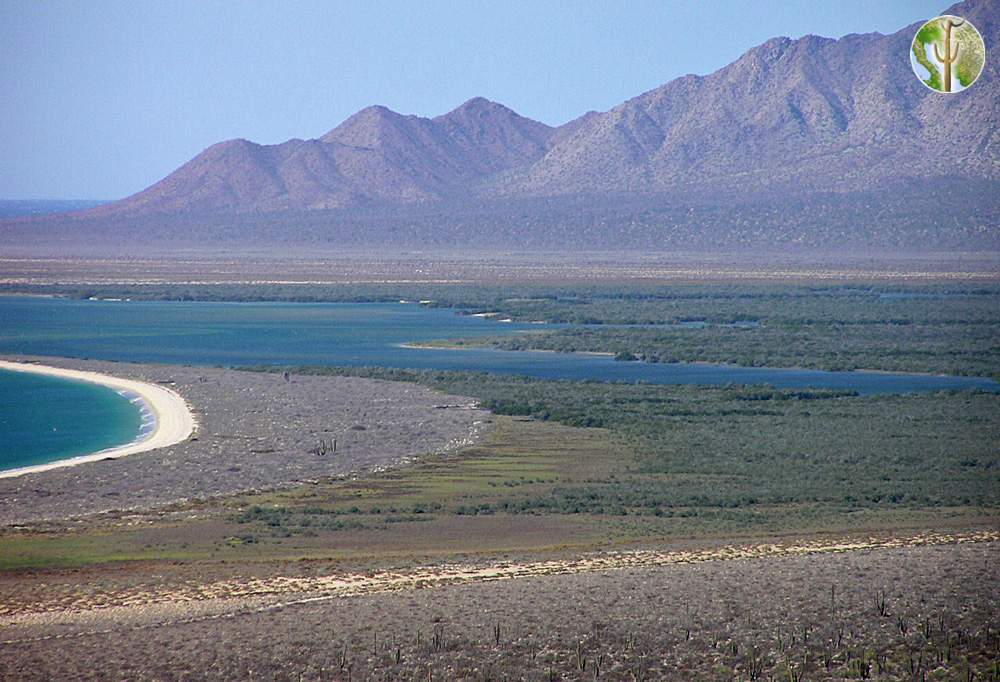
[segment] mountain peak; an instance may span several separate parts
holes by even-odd
[[[376,117],[396,117],[401,115],[394,111],[383,105],[371,105],[360,110],[350,117],[348,118],[361,117],[365,118]]]
[[[509,110],[508,108],[498,103],[481,96],[477,96],[469,99],[459,106],[453,111],[466,110],[483,110],[498,109]]]
[[[473,97],[447,113],[434,118],[434,122],[445,122],[462,119],[469,120],[498,119],[520,119],[527,120],[506,106],[483,97]]]
[[[213,150],[244,149],[259,148],[261,145],[245,138],[234,138],[216,143],[207,148],[205,151]]]
[[[372,146],[378,136],[379,130],[392,125],[406,117],[382,105],[373,105],[364,108],[352,115],[319,139],[324,142],[333,143],[337,142],[354,146]]]

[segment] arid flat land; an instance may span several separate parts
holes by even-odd
[[[622,445],[613,431],[486,414],[490,424],[476,442],[414,459],[401,469],[383,468],[399,461],[373,458],[378,464],[353,476],[323,475],[262,490],[190,498],[142,497],[140,508],[93,514],[89,496],[56,509],[37,498],[46,515],[5,527],[0,536],[0,679],[520,680],[873,679],[989,679],[997,664],[1000,627],[995,596],[1000,525],[989,509],[955,507],[880,509],[781,518],[779,528],[732,526],[675,513],[668,515],[462,513],[475,504],[499,510],[513,498],[613,478],[621,463],[608,456]],[[211,447],[224,394],[255,395],[278,410],[293,389],[312,397],[333,386],[375,400],[388,382],[339,383],[336,377],[244,373],[236,371],[86,362],[79,366],[170,382],[196,406],[211,394],[199,439],[189,445],[238,461],[270,454]],[[456,416],[463,430],[477,410],[431,408],[430,413]],[[416,402],[441,400],[441,393],[419,389]],[[131,476],[113,477],[122,493],[130,492]],[[277,463],[259,473],[281,478],[283,468]],[[140,455],[100,465],[120,466]]]
[[[423,253],[375,254],[368,252],[287,255],[277,259],[264,254],[175,255],[169,259],[136,255],[115,257],[56,257],[10,251],[0,259],[0,287],[9,292],[80,285],[293,286],[336,284],[396,285],[403,284],[459,284],[639,282],[672,283],[697,282],[841,282],[845,281],[912,282],[995,281],[1000,278],[1000,253],[952,253],[874,258],[867,254],[829,256],[767,256],[690,253],[658,254],[635,253],[532,254]]]

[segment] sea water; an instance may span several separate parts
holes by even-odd
[[[143,418],[138,405],[127,396],[109,388],[90,383],[24,372],[0,370],[0,470],[29,466],[96,452],[133,441],[142,434]]]

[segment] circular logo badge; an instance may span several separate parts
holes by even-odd
[[[932,19],[921,26],[914,37],[911,45],[910,58],[912,69],[919,79],[929,88],[937,92],[952,93],[961,91],[972,85],[980,75],[985,63],[985,47],[983,39],[975,26],[961,17],[946,15]]]

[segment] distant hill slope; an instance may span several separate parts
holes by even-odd
[[[330,245],[445,245],[453,247],[640,248],[903,248],[920,250],[1000,248],[1000,79],[1000,21],[1000,2],[969,0],[944,11],[971,19],[988,45],[985,71],[970,90],[952,95],[930,92],[910,72],[908,49],[918,23],[887,36],[875,33],[840,38],[773,38],[712,75],[680,77],[605,112],[591,112],[556,129],[523,117],[501,105],[478,97],[437,118],[408,117],[378,106],[363,109],[320,138],[265,146],[237,139],[212,146],[160,182],[131,197],[65,218],[0,224],[0,243],[18,244],[41,238],[68,245],[88,234],[88,240],[148,240],[154,234],[170,243],[320,243]]]
[[[933,94],[912,75],[907,54],[917,24],[890,35],[850,35],[838,40],[809,36],[796,40],[777,37],[746,53],[739,60],[708,76],[685,76],[630,100],[586,122],[537,161],[506,178],[497,187],[503,194],[563,194],[569,192],[654,192],[706,186],[762,191],[782,186],[819,191],[854,191],[911,177],[1000,178],[1000,89],[997,78],[1000,55],[991,49],[984,74],[968,92],[952,95]],[[998,45],[1000,4],[992,0],[970,0],[946,11],[968,17],[982,33],[988,46]]]
[[[258,212],[340,208],[440,200],[467,192],[470,185],[503,171],[535,162],[546,152],[553,129],[541,123],[524,118],[504,106],[476,97],[445,115],[431,119],[402,115],[380,106],[371,106],[357,113],[317,140],[292,140],[276,145],[260,145],[240,138],[213,145],[160,182],[135,195],[90,214],[94,216],[139,216],[152,213],[186,213],[212,211]]]

